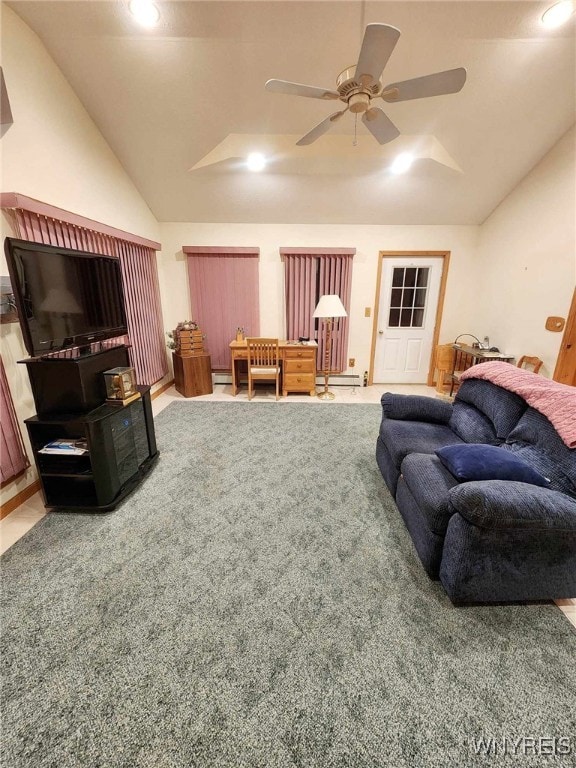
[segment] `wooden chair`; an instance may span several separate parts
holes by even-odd
[[[436,346],[435,355],[435,367],[437,374],[436,391],[443,394],[446,384],[449,384],[448,378],[452,372],[454,364],[454,350],[452,344],[444,344]]]
[[[260,338],[252,337],[246,339],[248,355],[248,399],[251,400],[254,393],[253,382],[260,380],[275,380],[276,388],[276,401],[279,397],[280,365],[278,343],[278,338]]]
[[[524,368],[528,370],[532,369],[534,373],[538,373],[540,369],[543,364],[543,361],[537,357],[533,356],[522,356],[517,363],[517,367]]]

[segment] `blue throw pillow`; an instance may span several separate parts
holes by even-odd
[[[442,463],[455,478],[461,482],[480,480],[510,480],[523,482],[543,487],[548,487],[550,481],[524,461],[501,447],[482,444],[458,444],[446,446],[437,450],[436,454]]]

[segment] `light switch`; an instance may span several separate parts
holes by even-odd
[[[365,317],[370,317],[371,315],[371,307],[365,307]]]

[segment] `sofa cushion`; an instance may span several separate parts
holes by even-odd
[[[386,447],[395,466],[399,469],[404,458],[410,453],[423,453],[434,454],[435,450],[443,446],[457,443],[459,439],[448,426],[439,424],[422,422],[394,420],[385,418],[381,420],[380,431],[380,438]]]
[[[527,404],[521,397],[488,381],[477,379],[467,379],[462,384],[459,389],[454,402],[454,410],[450,425],[465,442],[497,442],[505,440],[526,410]],[[491,430],[490,434],[485,432],[481,438],[478,430],[480,426],[485,429],[484,423],[480,421],[471,421],[469,409],[461,407],[465,404],[471,406],[489,422]]]
[[[532,408],[528,408],[508,437],[504,447],[509,450],[516,456],[526,461],[551,480],[550,488],[566,493],[572,496],[576,496],[576,449],[571,449],[566,446],[553,426],[544,415]]]
[[[435,534],[443,535],[447,529],[448,523],[454,511],[450,504],[449,490],[460,483],[448,472],[435,454],[427,454],[411,453],[402,461],[401,470],[403,479],[418,506],[420,512],[425,519],[428,527]]]
[[[497,446],[481,444],[458,444],[437,449],[436,454],[444,466],[458,481],[463,482],[478,480],[506,480],[523,482],[547,488],[551,482],[529,464],[511,452]]]
[[[449,422],[449,425],[456,435],[461,438],[464,442],[471,443],[499,444],[502,441],[498,439],[492,422],[480,411],[473,406],[463,402],[455,402],[452,415]]]

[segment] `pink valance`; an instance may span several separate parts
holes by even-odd
[[[0,209],[20,210],[24,219],[29,219],[31,226],[46,227],[50,226],[49,221],[68,224],[81,229],[88,230],[93,236],[104,235],[136,244],[157,251],[161,250],[160,243],[110,226],[71,212],[34,199],[21,194],[12,192],[13,193],[0,193]],[[48,243],[44,238],[36,241]],[[67,247],[75,247],[71,245]]]
[[[258,258],[260,254],[260,247],[243,247],[221,246],[183,246],[182,250],[186,255],[203,256],[211,256],[215,255],[235,257],[233,256],[253,257]]]
[[[293,247],[280,247],[280,256],[291,255],[313,255],[352,256],[356,255],[356,248],[346,248],[314,247],[309,248]]]

